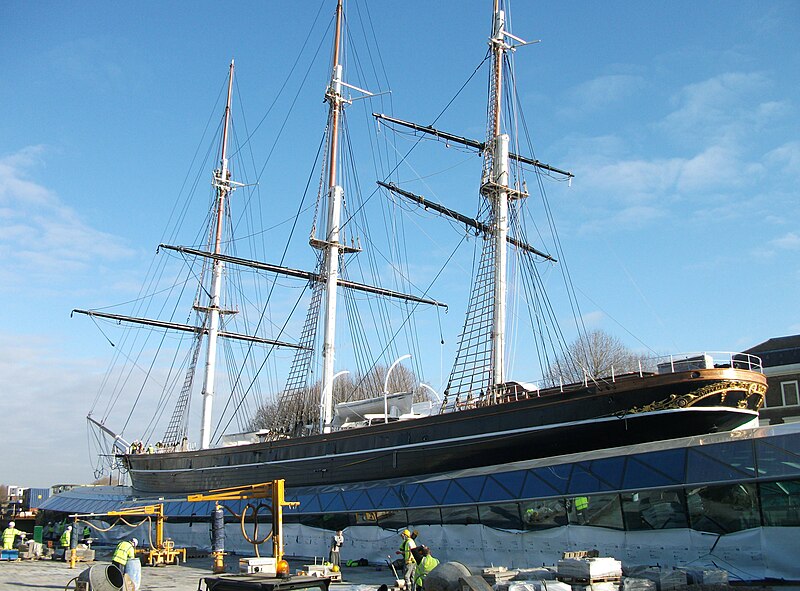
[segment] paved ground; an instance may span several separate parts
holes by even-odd
[[[40,560],[30,561],[0,562],[0,591],[22,591],[75,589],[75,584],[70,582],[89,566],[102,563],[80,563],[72,570],[67,564],[59,561]],[[211,575],[211,559],[207,558],[189,559],[186,564],[175,567],[146,567],[142,569],[142,585],[139,591],[198,591],[198,583],[202,577]],[[344,582],[331,585],[331,591],[375,591],[381,583],[392,584],[394,576],[387,567],[360,567],[350,568],[344,567],[342,571]],[[228,557],[228,571],[233,572],[238,568],[238,557]],[[292,572],[303,567],[300,561],[290,561]]]

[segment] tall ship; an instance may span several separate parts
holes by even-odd
[[[324,96],[329,111],[320,150],[319,186],[314,207],[300,200],[298,210],[314,210],[310,241],[316,266],[308,272],[285,265],[286,252],[272,246],[269,256],[283,256],[277,265],[237,255],[232,231],[246,225],[231,213],[233,197],[256,184],[238,179],[230,161],[231,117],[234,92],[234,63],[230,64],[226,100],[202,246],[159,245],[160,250],[184,261],[197,286],[191,307],[192,323],[96,310],[75,310],[99,322],[145,327],[158,344],[133,343],[124,358],[135,366],[105,380],[112,399],[143,397],[147,387],[130,385],[139,373],[163,386],[143,435],[134,438],[113,425],[108,412],[88,417],[112,444],[104,456],[111,466],[128,474],[135,490],[144,493],[178,493],[208,490],[283,478],[289,487],[325,485],[434,474],[737,429],[754,423],[765,398],[766,384],[759,358],[741,353],[698,353],[642,358],[621,367],[601,367],[591,362],[590,347],[575,351],[562,343],[527,354],[516,352],[509,326],[519,304],[510,305],[510,284],[528,286],[538,339],[560,335],[547,305],[534,301],[543,286],[535,265],[557,265],[556,257],[527,243],[524,222],[529,200],[526,172],[540,188],[545,180],[571,180],[571,173],[522,154],[513,60],[515,51],[531,44],[512,33],[501,1],[494,0],[486,61],[489,69],[486,136],[480,140],[375,112],[373,125],[385,134],[405,134],[417,143],[428,139],[481,157],[477,215],[468,215],[402,187],[391,165],[369,196],[441,218],[466,231],[476,243],[471,288],[448,382],[441,396],[400,364],[418,352],[401,354],[398,336],[407,330],[418,310],[442,310],[446,303],[409,279],[391,285],[371,284],[349,278],[372,241],[352,238],[362,208],[344,186],[357,154],[347,142],[345,107],[379,100],[381,93],[363,89],[345,78],[343,2],[338,1],[333,22],[334,37],[329,80]],[[264,275],[274,279],[258,292],[264,303],[247,330],[226,281],[236,276],[251,284]],[[291,339],[289,324],[274,317],[291,306],[272,293],[291,280],[308,287],[307,314]],[[375,356],[352,354],[353,374],[340,368],[341,316],[361,327],[361,332],[349,331],[352,342],[385,337]],[[189,348],[166,372],[144,362],[145,355],[165,349],[175,333]],[[359,298],[376,306],[379,300],[403,310],[398,321],[378,313],[368,317],[350,307]],[[198,442],[191,440],[191,402],[199,389],[203,397]],[[275,356],[285,359],[288,370],[282,386],[262,368]],[[235,363],[223,351],[232,341],[245,346],[244,360]],[[214,410],[223,372],[229,384],[224,411]],[[512,365],[516,374],[543,373],[540,383],[510,377]],[[165,421],[168,397],[176,399],[175,409]],[[273,389],[256,405],[252,392]],[[380,279],[384,264],[369,263]],[[233,419],[234,406],[250,418]],[[589,335],[579,328],[579,338],[588,341]],[[163,437],[155,429],[167,422]]]

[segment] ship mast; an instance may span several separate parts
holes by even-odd
[[[207,308],[208,318],[208,340],[206,352],[203,391],[203,404],[201,430],[201,448],[205,449],[210,447],[211,441],[212,407],[214,392],[216,371],[217,343],[219,334],[221,285],[224,262],[219,259],[213,259],[209,307]],[[228,167],[227,148],[231,109],[234,63],[232,59],[230,67],[228,90],[223,129],[220,166],[214,173],[213,184],[216,190],[216,225],[214,239],[214,254],[221,254],[222,237],[226,200],[232,189]]]
[[[488,119],[484,174],[481,191],[484,196],[491,201],[494,245],[494,308],[491,337],[492,345],[492,387],[505,382],[505,343],[506,321],[508,211],[509,193],[509,135],[501,133],[501,122],[503,71],[503,62],[508,46],[505,41],[505,15],[499,6],[499,0],[494,0],[494,10],[492,36],[489,42],[492,55],[492,68],[490,90]]]
[[[340,62],[340,47],[342,16],[342,0],[338,0],[336,11],[336,22],[331,83],[326,92],[326,99],[329,105],[330,135],[328,161],[328,191],[327,234],[324,242],[321,246],[325,253],[325,310],[324,321],[322,391],[320,421],[320,432],[327,433],[331,431],[333,416],[333,387],[335,352],[335,328],[340,247],[339,240],[341,207],[343,196],[343,189],[337,182],[338,139],[340,115],[345,101],[342,95],[342,66]]]

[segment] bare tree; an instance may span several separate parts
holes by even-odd
[[[292,397],[291,408],[286,407],[287,403],[279,404],[278,399],[269,400],[257,409],[249,424],[250,430],[269,429],[283,434],[287,428],[296,433],[301,423],[316,422],[319,418],[321,384],[317,382],[305,390],[300,396]],[[334,404],[367,399],[382,395],[386,374],[388,368],[384,366],[376,366],[364,375],[342,374],[333,382],[333,396]],[[418,381],[413,371],[402,365],[397,365],[389,376],[388,393],[415,392],[418,388]]]
[[[646,369],[646,357],[629,349],[617,338],[601,330],[595,330],[575,340],[545,371],[545,380],[553,385],[574,383],[617,375]]]

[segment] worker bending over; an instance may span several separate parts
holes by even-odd
[[[130,541],[124,540],[119,543],[116,548],[112,558],[112,563],[118,568],[121,573],[125,573],[125,568],[128,560],[135,558],[135,548],[138,544],[138,540],[133,537]]]
[[[430,549],[426,546],[422,546],[420,550],[421,559],[420,560],[416,567],[415,574],[415,584],[418,591],[423,589],[423,582],[426,576],[439,565],[439,560],[435,558],[430,554]]]

